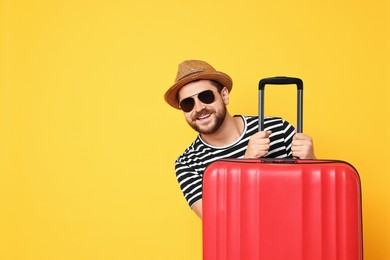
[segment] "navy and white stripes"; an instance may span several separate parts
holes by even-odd
[[[183,154],[179,156],[175,163],[176,176],[182,191],[190,207],[197,201],[202,198],[202,182],[203,172],[209,164],[220,159],[229,158],[243,158],[250,138],[254,133],[258,132],[258,116],[242,116],[244,123],[244,131],[238,140],[234,143],[225,147],[213,147],[203,142],[199,135],[191,145],[185,150]],[[270,143],[270,148],[266,158],[287,158],[292,157],[291,144],[292,138],[295,133],[294,128],[288,122],[281,118],[273,117],[266,117],[264,120],[265,126],[265,130],[271,130]]]

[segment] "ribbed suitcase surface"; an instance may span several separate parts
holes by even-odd
[[[321,260],[358,260],[363,258],[362,247],[361,192],[359,176],[353,167],[346,163],[339,161],[300,160],[274,161],[246,160],[226,160],[213,163],[205,171],[203,182],[203,260],[259,260],[286,260]]]

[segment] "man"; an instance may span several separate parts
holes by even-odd
[[[205,168],[211,163],[222,158],[258,158],[262,157],[277,158],[283,158],[296,157],[302,159],[315,159],[313,144],[311,137],[302,133],[295,134],[294,128],[286,121],[281,118],[265,117],[265,131],[258,131],[258,116],[231,116],[226,107],[229,103],[229,94],[232,89],[232,80],[227,74],[217,71],[209,64],[203,61],[195,60],[188,60],[179,64],[177,75],[174,85],[165,93],[165,99],[168,104],[177,109],[181,109],[188,124],[199,134],[195,140],[177,159],[175,163],[176,176],[182,191],[189,205],[198,216],[202,219],[202,179]]]

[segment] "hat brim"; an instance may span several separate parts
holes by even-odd
[[[191,82],[198,80],[213,80],[218,82],[228,89],[229,93],[231,91],[232,87],[232,79],[226,74],[222,72],[202,72],[195,74],[189,76],[182,79],[177,82],[171,87],[168,89],[164,96],[166,102],[173,107],[177,109],[180,109],[179,100],[178,102],[177,95],[179,90],[185,85]]]

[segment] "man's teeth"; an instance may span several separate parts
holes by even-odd
[[[204,115],[197,118],[199,119],[203,119],[209,117],[209,114],[208,114],[206,115]]]

